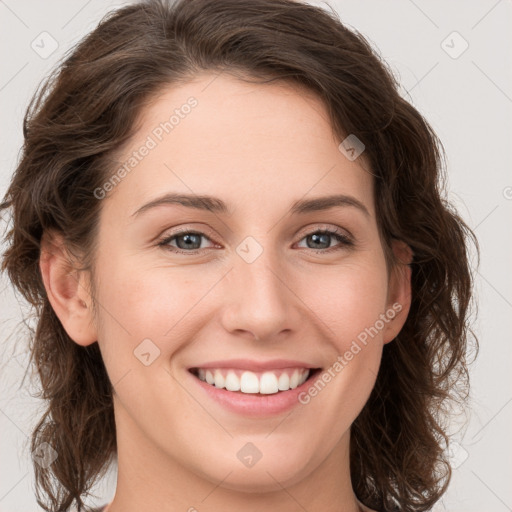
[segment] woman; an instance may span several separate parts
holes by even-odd
[[[38,503],[46,510],[86,509],[82,498],[113,461],[118,469],[116,493],[106,512],[199,510],[429,511],[445,492],[450,478],[445,412],[467,387],[467,319],[472,287],[467,251],[474,235],[441,195],[441,144],[424,118],[399,95],[396,81],[362,36],[345,28],[335,14],[292,0],[190,0],[170,3],[156,0],[127,6],[109,15],[78,46],[36,96],[26,115],[24,152],[1,207],[13,213],[3,265],[13,283],[38,310],[38,325],[31,348],[48,408],[32,435],[32,450],[42,450],[44,464],[35,461]]]

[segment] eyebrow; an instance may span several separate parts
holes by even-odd
[[[217,214],[231,215],[232,211],[224,201],[216,197],[204,195],[192,195],[184,194],[168,193],[145,204],[133,213],[132,216],[137,216],[153,208],[164,205],[180,205],[189,208],[206,211]],[[322,211],[337,207],[353,207],[363,212],[366,216],[370,217],[370,213],[364,204],[353,196],[339,194],[307,199],[302,199],[295,202],[291,208],[291,214],[304,214],[318,211]]]

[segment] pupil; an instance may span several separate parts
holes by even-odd
[[[188,235],[184,235],[181,237],[185,242],[185,244],[184,244],[186,248],[191,248],[191,243],[193,246],[194,242],[193,237],[197,238],[195,242],[197,243],[198,235],[190,234],[186,234]]]
[[[317,242],[323,243],[319,239],[323,237],[326,238],[328,238],[329,235],[325,234],[314,234],[310,236],[312,236],[315,243],[319,243]],[[324,240],[324,243],[327,243],[327,246],[328,244],[329,243]]]

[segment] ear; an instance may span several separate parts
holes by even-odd
[[[410,247],[404,242],[397,240],[393,240],[392,247],[396,262],[393,266],[390,273],[388,289],[387,311],[386,315],[390,320],[386,324],[383,335],[383,342],[388,343],[396,337],[404,325],[410,309],[411,301],[411,269],[410,264],[412,261],[413,253]]]
[[[62,235],[55,233],[44,232],[42,239],[39,265],[48,298],[53,309],[70,338],[78,344],[84,346],[89,345],[97,341],[96,329],[93,324],[92,299],[89,291],[90,287],[88,277],[84,271],[79,271],[70,253],[66,248]]]

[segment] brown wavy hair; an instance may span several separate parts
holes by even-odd
[[[278,80],[305,87],[319,96],[327,108],[334,133],[340,140],[353,133],[366,145],[364,156],[374,177],[377,220],[387,255],[393,239],[401,240],[412,248],[412,304],[404,327],[394,341],[384,346],[380,370],[369,400],[351,427],[351,475],[354,492],[365,505],[380,511],[429,511],[444,493],[452,475],[447,450],[450,409],[454,404],[466,407],[469,394],[468,366],[471,341],[479,348],[469,322],[473,302],[470,245],[478,249],[476,237],[445,199],[445,162],[443,146],[425,119],[399,92],[399,84],[392,71],[360,33],[344,26],[336,13],[294,0],[152,0],[126,6],[108,14],[89,35],[76,45],[37,90],[23,119],[24,147],[0,211],[12,214],[2,266],[15,286],[36,311],[37,327],[30,334],[31,362],[35,363],[47,409],[30,437],[32,451],[45,441],[58,452],[58,458],[47,469],[34,462],[37,502],[46,511],[63,511],[75,503],[79,512],[85,508],[83,498],[116,457],[116,443],[112,390],[97,343],[83,348],[71,340],[48,302],[39,267],[41,236],[53,230],[61,234],[70,249],[83,257],[83,270],[92,272],[100,204],[94,193],[114,172],[113,155],[136,132],[137,120],[147,102],[163,88],[186,83],[202,72],[227,73],[258,84]]]

